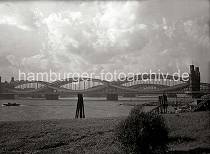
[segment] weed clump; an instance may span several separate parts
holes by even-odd
[[[159,115],[152,113],[146,113],[142,111],[142,107],[140,106],[135,106],[131,111],[128,117],[117,125],[115,133],[117,140],[120,142],[123,149],[126,153],[141,154],[161,154],[166,152],[167,150],[167,144],[169,139],[168,136],[168,129],[165,124],[164,119]]]

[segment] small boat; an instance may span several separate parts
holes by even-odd
[[[3,106],[20,106],[20,104],[16,103],[4,103]]]

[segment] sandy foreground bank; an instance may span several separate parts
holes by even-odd
[[[70,119],[62,120],[52,120],[34,121],[12,122],[0,122],[0,153],[122,153],[119,143],[115,140],[114,133],[114,129],[116,125],[121,120],[126,117],[120,117],[118,118],[88,119],[68,120]],[[169,146],[171,150],[187,150],[199,148],[206,149],[210,149],[210,128],[209,121],[210,123],[209,115],[210,117],[210,112],[200,112],[196,113],[190,113],[163,115],[170,130],[170,142]]]

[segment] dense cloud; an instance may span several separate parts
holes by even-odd
[[[207,63],[210,58],[209,23],[209,2],[206,0],[177,0],[170,1],[162,0],[156,1],[107,1],[69,2],[65,1],[61,2],[55,1],[49,2],[0,2],[0,66],[1,74],[6,76],[17,75],[8,72],[18,72],[18,70],[36,72],[52,70],[59,72],[89,72],[112,71],[114,70],[126,72],[142,72],[151,69],[155,71],[159,70],[173,72],[180,68],[183,71],[188,71],[188,66],[192,63],[200,65],[202,73],[202,80],[207,80]]]

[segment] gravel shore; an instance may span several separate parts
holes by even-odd
[[[119,143],[115,140],[114,133],[115,127],[119,121],[126,117],[120,117],[118,118],[87,119],[78,119],[72,120],[68,119],[60,120],[27,121],[9,122],[0,122],[0,153],[72,153],[122,153]],[[179,150],[186,151],[192,149],[210,149],[210,128],[209,124],[210,120],[209,118],[210,112],[200,112],[196,113],[191,113],[173,114],[163,115],[170,130],[170,137],[169,150]]]

